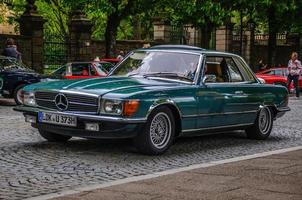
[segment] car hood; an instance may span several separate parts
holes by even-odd
[[[171,81],[156,80],[147,78],[127,77],[108,77],[104,78],[84,79],[54,81],[39,83],[27,86],[24,90],[42,90],[65,91],[72,91],[76,92],[93,94],[101,96],[107,94],[116,95],[120,96],[122,94],[123,97],[146,91],[162,90],[169,88],[182,87],[187,84]]]

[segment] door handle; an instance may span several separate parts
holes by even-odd
[[[235,91],[235,94],[243,94],[243,91]]]

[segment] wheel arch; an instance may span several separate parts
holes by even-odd
[[[264,103],[264,104],[259,106],[259,112],[260,110],[263,106],[269,107],[268,108],[272,111],[273,117],[273,119],[275,119],[278,112],[277,106],[275,104],[271,103]]]
[[[181,133],[182,127],[182,122],[181,118],[182,118],[181,112],[176,104],[173,100],[169,99],[161,99],[163,100],[158,100],[153,103],[150,107],[147,113],[147,119],[151,113],[158,108],[163,107],[167,107],[172,111],[175,121],[175,136],[177,137]]]

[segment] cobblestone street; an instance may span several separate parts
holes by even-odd
[[[99,183],[104,183],[109,181],[181,167],[240,156],[302,145],[302,100],[298,100],[290,99],[290,103],[291,111],[281,118],[274,122],[274,127],[271,136],[268,140],[264,141],[248,140],[243,132],[234,132],[216,135],[179,139],[166,154],[159,156],[144,156],[137,153],[128,140],[118,141],[94,140],[90,140],[75,138],[65,144],[50,143],[43,140],[35,129],[31,128],[29,124],[25,123],[22,114],[12,111],[13,106],[12,101],[5,100],[0,98],[0,199],[22,199]]]

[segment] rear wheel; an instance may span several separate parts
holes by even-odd
[[[155,110],[151,113],[145,126],[142,133],[139,133],[137,137],[134,139],[134,143],[138,150],[142,153],[150,155],[158,155],[164,153],[171,145],[175,135],[175,120],[172,113],[170,109],[166,107],[162,107]]]
[[[26,84],[20,84],[22,85],[18,85],[15,89],[13,95],[15,101],[17,105],[18,105],[22,104],[21,93],[22,90],[25,85]]]
[[[253,126],[247,129],[246,130],[247,137],[252,139],[256,139],[263,140],[267,138],[270,134],[273,126],[273,119],[274,117],[272,111],[269,107],[264,106],[264,107],[261,108],[259,112],[256,120]]]
[[[45,139],[50,142],[65,142],[72,138],[72,136],[67,136],[53,133],[46,131],[42,129],[38,129],[39,132],[41,136]]]

